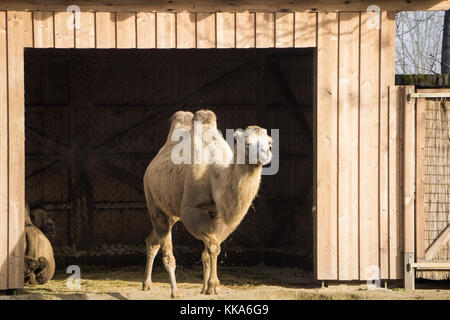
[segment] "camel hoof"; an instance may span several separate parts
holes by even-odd
[[[207,289],[206,291],[206,289],[202,289],[200,293],[201,294],[206,294]]]
[[[171,297],[172,299],[177,298],[181,297],[180,296],[179,292],[177,291],[171,293]]]
[[[206,294],[209,295],[213,295],[218,294],[218,288],[216,287],[210,287],[206,290]]]
[[[151,289],[151,283],[148,283],[144,282],[142,288],[143,291],[147,291]]]

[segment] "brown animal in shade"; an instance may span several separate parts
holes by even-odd
[[[35,285],[44,284],[51,280],[55,271],[55,264],[52,246],[48,239],[33,223],[30,216],[30,209],[27,203],[26,205],[25,216],[25,254],[24,277],[24,283],[31,285]]]
[[[246,214],[259,189],[261,178],[262,166],[270,162],[272,156],[270,148],[272,139],[268,136],[266,130],[256,126],[247,127],[246,132],[237,132],[235,136],[236,140],[244,141],[242,145],[235,142],[233,151],[218,131],[215,114],[209,110],[201,110],[195,113],[179,111],[174,114],[168,139],[147,168],[144,177],[144,189],[153,229],[147,240],[147,260],[143,290],[149,290],[151,286],[152,265],[157,252],[161,247],[163,264],[169,274],[172,288],[171,297],[176,297],[178,293],[175,276],[176,263],[173,254],[171,234],[172,227],[177,221],[181,221],[188,231],[196,238],[203,241],[205,248],[201,257],[203,265],[203,287],[201,293],[217,294],[219,290],[219,280],[217,276],[217,258],[220,252],[220,245],[237,227]],[[220,151],[216,159],[224,159],[212,164],[202,161],[195,163],[192,155],[192,164],[174,164],[171,153],[179,141],[171,141],[172,133],[177,129],[188,131],[193,135],[194,121],[201,122],[203,131],[210,130],[217,134],[202,139],[215,147],[215,152]],[[249,161],[249,154],[257,144],[260,148],[260,158],[255,162]],[[237,155],[238,146],[245,146],[245,164],[238,164]]]

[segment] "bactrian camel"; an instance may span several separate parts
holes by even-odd
[[[25,252],[24,275],[24,283],[32,285],[44,284],[51,280],[55,271],[55,263],[52,246],[50,242],[47,238],[32,222],[30,215],[30,209],[27,203],[26,205],[25,216],[25,244],[24,248]]]
[[[143,291],[151,288],[152,265],[159,249],[161,248],[163,264],[169,274],[171,283],[171,297],[178,296],[175,274],[176,262],[173,254],[171,234],[172,227],[177,221],[181,221],[190,234],[204,243],[205,248],[201,257],[204,275],[202,293],[217,294],[219,290],[219,280],[217,274],[217,260],[222,242],[235,230],[246,214],[259,189],[261,178],[262,166],[271,161],[271,148],[272,140],[265,129],[255,126],[247,127],[245,131],[236,131],[235,136],[234,153],[217,129],[216,116],[211,110],[200,110],[195,113],[179,111],[173,115],[168,139],[156,156],[147,167],[144,177],[144,189],[149,212],[153,226],[153,230],[147,239],[147,259]],[[202,158],[200,162],[195,162],[193,155],[190,163],[174,164],[171,155],[172,151],[179,142],[171,139],[174,130],[183,130],[193,135],[195,124],[201,123],[203,131],[209,130],[216,133],[201,139],[214,147],[212,153],[220,151],[218,158],[224,160],[211,163]],[[252,150],[259,150],[257,161],[250,161]],[[237,145],[245,146],[246,154],[237,156],[238,151],[243,149]],[[245,157],[245,163],[239,165],[237,159]],[[242,145],[236,142],[243,141]]]

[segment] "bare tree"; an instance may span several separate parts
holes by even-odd
[[[441,73],[450,73],[450,10],[446,10],[445,13],[443,28],[442,48],[441,69]]]
[[[444,20],[444,11],[428,11],[426,12],[402,12],[398,13],[396,18],[397,24],[396,51],[396,74],[434,74],[440,72],[443,28]]]

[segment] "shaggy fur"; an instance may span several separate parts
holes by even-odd
[[[262,164],[268,163],[246,164],[236,164],[232,163],[233,151],[217,130],[215,114],[209,110],[200,110],[192,118],[192,113],[179,111],[172,118],[171,132],[177,128],[189,130],[194,137],[192,120],[201,121],[204,128],[217,131],[209,140],[218,148],[222,149],[223,162],[219,164],[207,164],[203,161],[197,164],[183,164],[175,165],[171,160],[171,151],[178,142],[170,141],[170,136],[157,155],[148,166],[144,178],[144,189],[151,220],[154,228],[147,240],[147,261],[145,279],[143,283],[143,291],[151,288],[151,274],[153,262],[160,247],[162,251],[163,263],[170,276],[173,297],[177,296],[177,290],[175,278],[175,269],[176,265],[172,250],[171,230],[174,223],[181,220],[188,231],[196,238],[204,242],[205,248],[202,257],[204,276],[202,293],[217,294],[219,287],[219,281],[217,277],[217,257],[220,252],[220,245],[239,224],[243,219],[258,191],[261,179]],[[251,141],[265,141],[269,149],[265,150],[270,159],[271,139],[262,128],[254,126],[245,130],[254,139],[245,139],[245,145],[247,149]]]
[[[52,247],[49,240],[47,238],[32,222],[30,216],[30,210],[28,204],[26,205],[25,220],[25,256],[24,279],[25,283],[32,285],[44,284],[51,280],[55,271],[55,264]]]

